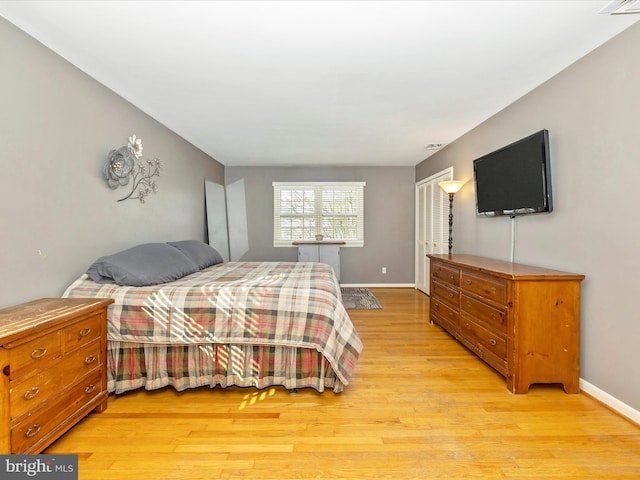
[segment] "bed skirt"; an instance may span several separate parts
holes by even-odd
[[[178,391],[203,386],[233,386],[263,388],[278,385],[290,390],[311,387],[322,393],[327,387],[337,393],[341,392],[344,386],[327,360],[317,350],[304,348],[254,345],[192,344],[161,344],[108,341],[108,391],[117,394],[143,387],[149,391],[171,385]]]

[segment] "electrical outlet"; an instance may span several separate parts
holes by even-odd
[[[386,267],[382,267],[382,274],[386,274],[387,273],[387,269]]]

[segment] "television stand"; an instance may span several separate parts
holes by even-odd
[[[430,254],[431,265],[430,292],[430,321],[442,327],[484,361],[505,377],[508,390],[516,394],[526,394],[532,383],[561,383],[566,393],[579,393],[580,284],[585,276],[464,254]]]

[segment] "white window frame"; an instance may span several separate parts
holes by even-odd
[[[324,241],[344,241],[346,247],[364,247],[364,188],[367,182],[272,182],[274,201],[273,210],[274,216],[273,243],[274,247],[291,247],[293,241],[315,241],[315,235],[324,234]],[[356,213],[348,212],[349,216],[356,216],[356,239],[332,238],[322,231],[322,220],[323,216],[322,207],[322,191],[350,190],[356,193]],[[311,190],[315,191],[313,209],[308,213],[287,215],[282,212],[281,206],[282,190]],[[307,238],[281,238],[281,219],[290,216],[313,219],[314,226],[313,233],[308,232]],[[330,216],[336,216],[335,212]]]

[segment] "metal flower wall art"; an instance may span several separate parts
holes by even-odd
[[[118,202],[129,199],[138,199],[141,203],[145,203],[145,199],[152,193],[157,192],[157,185],[152,178],[160,176],[161,165],[159,159],[155,158],[151,160],[141,160],[143,148],[141,139],[134,134],[128,138],[128,145],[120,147],[116,150],[111,150],[108,155],[108,160],[104,168],[104,176],[107,181],[109,188],[114,189],[131,184],[131,190],[128,195],[118,200]]]

